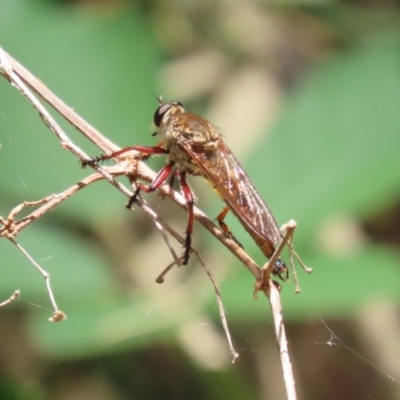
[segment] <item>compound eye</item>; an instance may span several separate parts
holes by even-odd
[[[167,103],[168,104],[163,104],[159,106],[155,112],[153,120],[155,125],[157,128],[161,125],[163,118],[168,111],[171,107],[171,105]]]

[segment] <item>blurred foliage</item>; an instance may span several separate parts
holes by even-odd
[[[0,45],[46,84],[56,94],[117,145],[152,144],[150,125],[158,94],[183,101],[187,109],[204,114],[219,127],[280,223],[295,217],[299,225],[295,238],[295,249],[315,272],[310,277],[298,271],[303,294],[295,296],[291,285],[283,285],[282,298],[292,346],[300,398],[389,399],[389,379],[376,378],[378,368],[399,377],[380,357],[374,359],[375,371],[366,371],[366,365],[354,367],[360,376],[373,376],[369,382],[336,384],[347,379],[347,367],[331,361],[337,353],[324,355],[314,347],[316,342],[328,344],[331,335],[319,320],[351,321],[349,325],[335,324],[335,333],[343,333],[349,346],[368,352],[361,344],[373,335],[357,330],[364,311],[378,300],[396,305],[400,296],[398,248],[375,240],[366,234],[374,231],[374,226],[392,222],[393,234],[385,239],[393,245],[398,234],[400,119],[399,11],[393,2],[277,1],[125,1],[115,2],[18,0],[0,3]],[[1,267],[0,298],[6,298],[17,288],[22,291],[21,301],[2,310],[0,365],[7,378],[0,386],[4,398],[110,399],[131,398],[181,398],[282,398],[281,380],[266,300],[253,301],[253,279],[243,267],[197,224],[194,240],[220,284],[232,334],[242,358],[231,368],[227,346],[219,325],[212,285],[194,260],[188,267],[173,270],[161,287],[153,281],[171,258],[151,221],[136,211],[129,214],[124,207],[125,198],[104,181],[82,191],[21,233],[17,240],[50,274],[57,302],[69,319],[61,324],[49,324],[51,309],[43,279],[10,242],[0,241]],[[6,217],[14,205],[60,192],[88,174],[70,154],[65,152],[28,103],[6,80],[0,80],[0,215]],[[186,215],[168,201],[155,196],[146,196],[151,206],[179,230],[184,230]],[[221,201],[198,179],[192,180],[200,204],[212,217],[221,209]],[[234,218],[229,218],[229,225],[252,257],[262,264],[261,254]],[[55,114],[71,139],[89,154],[97,155],[98,150]],[[304,369],[324,372],[325,385],[311,382]],[[377,338],[367,359],[384,346]],[[327,384],[329,376],[336,376],[334,385]],[[376,313],[385,314],[389,307],[381,307]],[[302,346],[311,350],[301,356]]]

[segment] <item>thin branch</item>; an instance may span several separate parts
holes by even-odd
[[[54,311],[51,318],[48,319],[52,322],[59,322],[67,319],[66,315],[58,308],[51,286],[50,279],[50,274],[42,268],[36,262],[22,246],[17,243],[14,239],[9,239],[24,255],[34,266],[41,274],[44,278],[46,282],[46,285],[50,300],[53,307]]]
[[[7,75],[12,76],[14,71],[23,82],[36,92],[41,97],[52,107],[57,111],[78,130],[86,137],[99,147],[103,152],[112,152],[118,150],[118,147],[78,115],[73,109],[68,106],[53,93],[37,78],[33,75],[23,66],[18,62],[3,49],[0,46],[0,71],[6,78],[10,80]]]
[[[283,375],[286,391],[287,400],[296,400],[297,396],[295,386],[295,382],[289,353],[284,324],[281,304],[279,290],[274,284],[271,284],[263,290],[269,300],[272,312],[276,337],[278,345]]]
[[[175,265],[179,265],[180,260],[177,256],[174,250],[170,244],[167,236],[164,231],[166,227],[169,233],[183,246],[185,242],[184,238],[173,230],[166,224],[161,224],[159,216],[140,200],[140,206],[153,220],[158,228],[171,252],[174,258],[174,261],[168,265],[156,279],[156,283],[163,283],[166,273]],[[194,249],[191,250],[196,256],[200,263],[204,271],[205,271],[213,285],[216,297],[221,320],[225,334],[226,335],[230,351],[233,357],[232,364],[239,356],[239,355],[234,348],[228,325],[224,307],[221,297],[221,292],[217,283],[211,271],[207,267],[199,252]]]
[[[78,182],[78,183],[70,187],[61,193],[48,196],[40,200],[32,202],[25,202],[13,208],[6,220],[0,217],[0,223],[4,224],[0,231],[0,237],[5,237],[11,239],[15,238],[19,234],[21,230],[25,228],[30,224],[43,216],[49,211],[82,189],[94,182],[104,179],[104,177],[98,173],[94,173]],[[28,215],[14,222],[14,220],[18,213],[22,211],[26,207],[30,206],[33,207],[42,204],[43,205]],[[107,171],[111,171],[115,175],[123,174],[122,173],[119,166],[109,167]]]
[[[149,207],[145,204],[143,200],[141,200],[139,205],[144,212],[152,218],[155,225],[157,229],[163,238],[166,244],[169,249],[174,260],[166,271],[163,276],[175,265],[179,265],[181,260],[181,259],[176,253],[170,242],[168,237],[165,232],[166,231],[168,232],[176,239],[182,244],[184,239],[175,231],[167,224]],[[163,283],[164,279],[163,278],[157,278],[156,281],[158,283]]]
[[[0,308],[6,306],[12,302],[18,299],[19,299],[20,295],[20,290],[15,290],[12,295],[6,300],[0,303]]]
[[[218,306],[220,317],[223,327],[229,346],[230,351],[233,357],[232,362],[233,364],[239,356],[239,355],[234,348],[233,343],[228,325],[224,306],[221,297],[221,292],[219,288],[218,284],[214,276],[210,270],[209,270],[201,256],[196,250],[193,250],[201,265],[203,269],[206,273],[211,281],[213,285]]]

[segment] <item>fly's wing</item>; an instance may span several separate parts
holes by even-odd
[[[278,245],[281,240],[281,235],[276,221],[268,207],[256,189],[237,159],[218,134],[216,138],[213,142],[214,148],[212,151],[207,150],[207,145],[202,149],[194,145],[189,141],[182,141],[181,145],[191,157],[194,163],[198,166],[201,171],[203,176],[212,184],[245,228],[254,232],[259,236],[269,239],[274,245]]]

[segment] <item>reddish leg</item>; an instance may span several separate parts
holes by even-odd
[[[186,172],[184,171],[179,173],[181,188],[189,209],[188,225],[186,231],[185,248],[182,265],[186,265],[188,262],[190,257],[191,243],[191,237],[193,232],[194,216],[194,197],[192,191],[188,185],[186,179]],[[126,206],[129,209],[136,200],[141,191],[148,193],[155,191],[171,176],[170,185],[173,185],[175,174],[173,174],[174,163],[170,163],[162,168],[158,173],[156,177],[149,186],[138,184],[133,196],[129,200]],[[82,166],[93,165],[104,160],[113,158],[131,150],[135,150],[149,156],[170,153],[167,149],[160,147],[163,143],[162,141],[158,146],[133,146],[122,149],[107,155],[103,155],[92,159],[91,160],[82,162]],[[229,232],[228,227],[227,230]]]
[[[93,165],[101,161],[108,159],[114,158],[120,155],[129,151],[135,150],[149,156],[154,155],[164,154],[168,154],[168,150],[158,146],[130,146],[117,151],[110,154],[106,154],[99,156],[87,161],[82,161],[82,166],[84,167],[88,165]]]
[[[184,248],[183,265],[187,265],[190,257],[191,243],[191,237],[193,232],[194,216],[194,198],[193,193],[186,181],[186,172],[182,171],[180,174],[180,182],[182,190],[184,196],[189,209],[188,225],[186,231],[186,236]]]
[[[224,220],[226,216],[229,211],[229,207],[227,205],[216,218],[221,229],[226,235],[228,237],[238,244],[239,246],[243,248],[242,244],[237,240],[228,227],[223,220]]]
[[[179,176],[180,173],[177,171],[175,171],[169,178],[168,182],[171,188],[173,188],[175,181],[176,177]]]
[[[174,164],[170,163],[162,168],[158,173],[154,180],[153,180],[149,186],[143,185],[138,182],[137,187],[133,195],[129,200],[126,206],[129,210],[132,205],[136,200],[141,190],[147,193],[153,192],[158,189],[168,178],[172,174]]]

